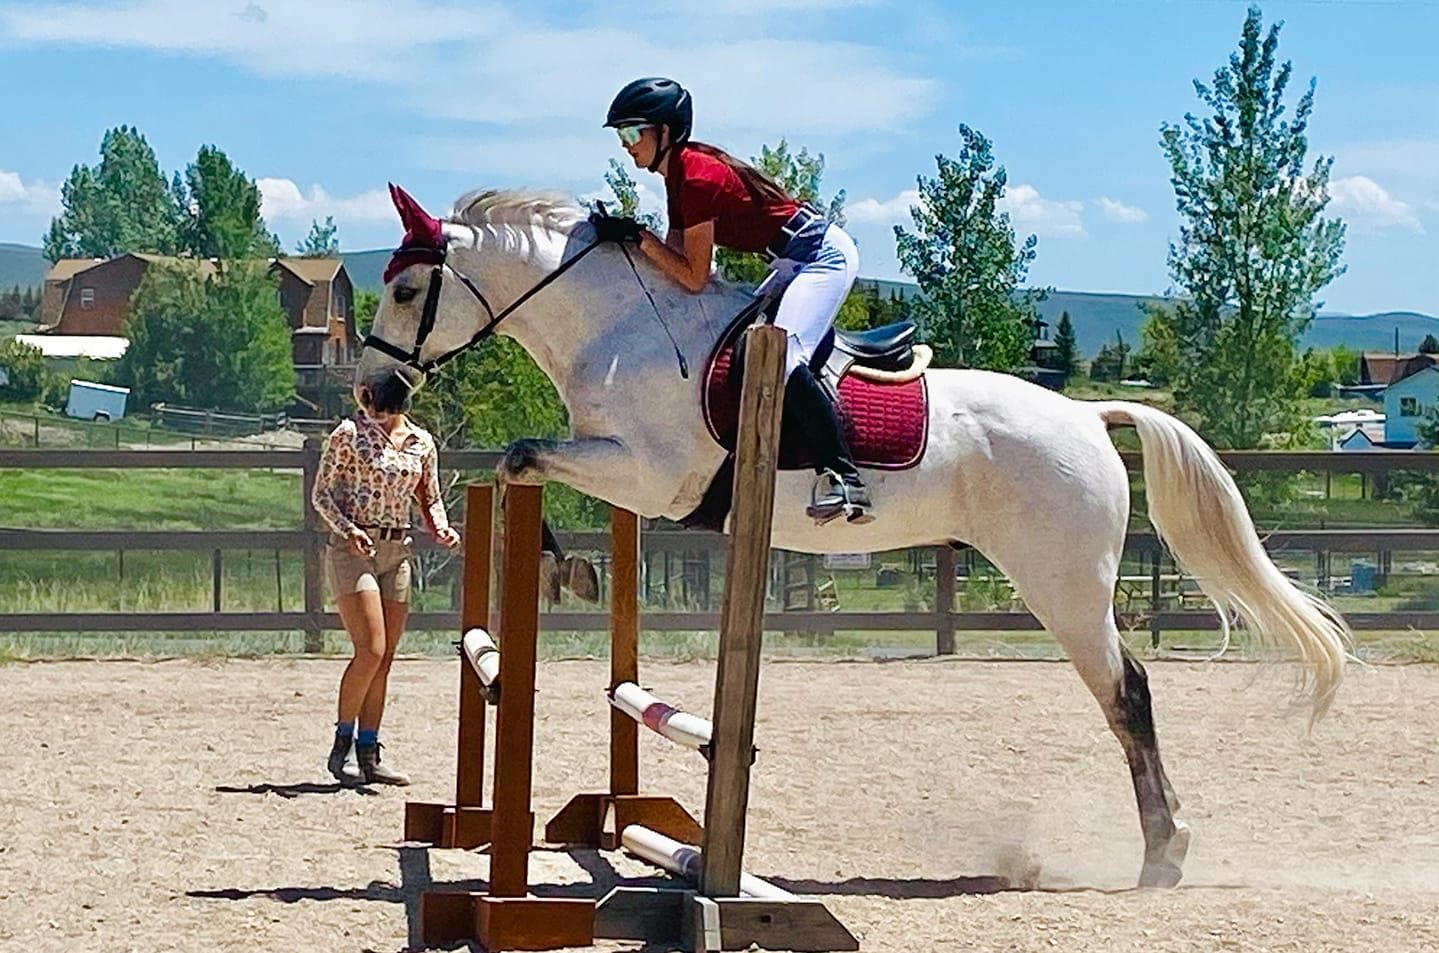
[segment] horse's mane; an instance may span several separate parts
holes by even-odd
[[[486,189],[466,193],[456,200],[450,221],[475,227],[538,226],[566,233],[585,217],[585,213],[571,196],[556,191],[525,189],[510,189],[506,190]]]

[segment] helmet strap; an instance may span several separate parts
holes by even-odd
[[[664,131],[666,140],[664,144],[656,149],[655,155],[651,162],[647,167],[647,170],[653,173],[658,171],[660,165],[672,149],[674,144],[673,142],[669,141],[672,134],[670,125],[666,123],[660,127]]]

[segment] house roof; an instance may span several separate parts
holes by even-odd
[[[1432,371],[1439,375],[1439,368],[1433,363],[1425,364],[1416,362],[1410,366],[1398,377],[1391,381],[1389,386],[1391,389],[1420,375]]]
[[[1369,373],[1369,379],[1372,383],[1388,385],[1396,382],[1434,364],[1439,361],[1434,355],[1426,354],[1398,355],[1381,353],[1377,354],[1365,353],[1362,357]]]
[[[72,358],[81,357],[105,360],[119,359],[128,347],[129,340],[119,336],[59,335],[39,334],[35,335],[16,335],[17,341],[39,349],[46,358]]]
[[[47,282],[63,281],[67,280],[76,274],[104,261],[104,259],[94,258],[65,258],[57,261],[48,269],[43,280]]]
[[[344,265],[341,258],[291,257],[283,257],[275,259],[274,266],[282,267],[310,285],[332,281]]]

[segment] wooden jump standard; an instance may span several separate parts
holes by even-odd
[[[735,489],[712,725],[707,744],[709,767],[704,829],[687,835],[703,842],[702,854],[677,842],[686,839],[634,815],[652,815],[677,826],[694,820],[670,799],[638,797],[638,725],[624,705],[643,701],[640,720],[681,744],[699,740],[698,719],[680,714],[637,688],[637,522],[631,513],[613,518],[615,574],[612,640],[611,784],[609,793],[578,796],[546,828],[548,841],[625,847],[667,870],[698,879],[698,889],[616,887],[601,901],[536,897],[528,893],[528,856],[534,836],[531,807],[536,651],[538,628],[541,488],[513,485],[505,491],[498,682],[493,679],[492,643],[482,631],[488,615],[489,518],[494,499],[489,487],[473,487],[467,502],[465,592],[461,607],[467,662],[461,666],[461,710],[456,804],[406,804],[406,837],[443,846],[490,845],[489,893],[425,892],[420,897],[421,934],[427,946],[474,939],[486,950],[536,950],[589,945],[598,937],[678,942],[692,951],[783,949],[807,951],[858,950],[858,942],[818,901],[793,895],[741,873],[782,399],[785,332],[775,327],[749,330],[735,474]],[[494,806],[481,809],[484,679],[498,700]],[[482,544],[484,559],[468,559],[475,542]]]
[[[466,488],[464,573],[462,578],[459,713],[455,803],[407,802],[404,827],[404,840],[448,848],[472,849],[490,844],[494,812],[482,806],[486,727],[486,703],[499,704],[503,657],[485,627],[490,626],[490,577],[495,487],[473,483]],[[610,790],[603,794],[579,795],[546,828],[546,841],[617,849],[619,831],[631,824],[642,824],[681,840],[696,841],[702,835],[699,823],[672,798],[639,796],[637,725],[617,711],[611,722]],[[639,603],[638,598],[639,531],[636,514],[616,508],[612,510],[611,663],[612,686],[617,688],[638,678]],[[501,640],[514,638],[501,627]]]

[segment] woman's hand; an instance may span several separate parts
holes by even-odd
[[[452,527],[447,526],[436,533],[436,539],[439,544],[445,548],[452,550],[459,546],[461,539],[459,533]]]
[[[361,556],[374,556],[375,546],[373,541],[363,528],[356,527],[350,531],[349,541],[353,554]]]

